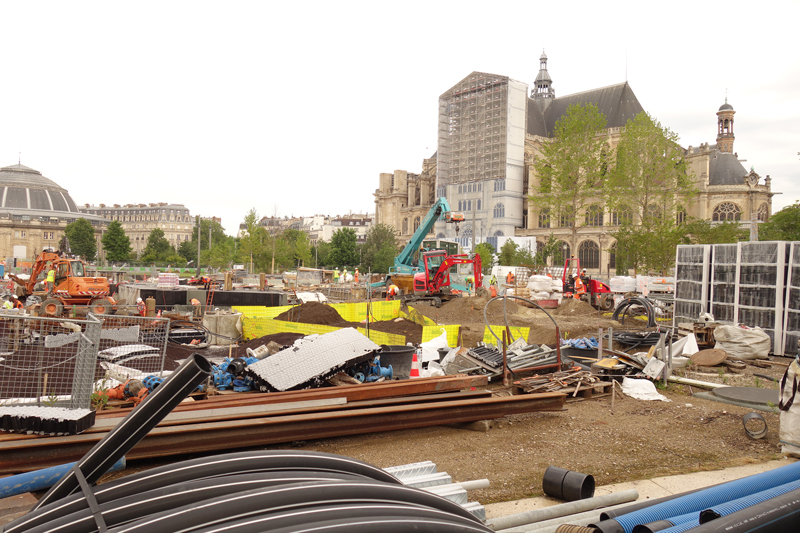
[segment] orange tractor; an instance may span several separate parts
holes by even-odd
[[[87,305],[90,311],[96,314],[110,314],[113,309],[113,300],[109,295],[109,284],[107,279],[103,277],[86,277],[83,261],[76,259],[69,259],[56,252],[41,252],[37,258],[33,266],[29,280],[22,279],[13,274],[9,274],[9,278],[22,287],[24,297],[30,297],[34,296],[42,298],[39,314],[43,316],[58,317],[63,314],[65,306]],[[55,272],[55,282],[45,291],[35,291],[36,284],[46,278],[48,271],[52,268]]]

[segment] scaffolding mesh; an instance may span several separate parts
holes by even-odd
[[[439,110],[437,176],[439,185],[506,178],[507,147],[509,82],[508,77],[479,73],[473,73],[439,98]]]

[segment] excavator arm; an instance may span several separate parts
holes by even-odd
[[[449,204],[445,197],[440,197],[434,203],[424,219],[421,221],[420,225],[414,233],[408,243],[396,257],[392,269],[392,273],[411,273],[415,270],[412,265],[412,261],[414,254],[420,247],[424,239],[430,233],[436,221],[443,219],[449,223],[457,223],[463,221],[463,215],[456,213],[451,213]]]
[[[447,273],[452,266],[460,264],[473,264],[473,275],[475,279],[475,287],[482,287],[482,274],[481,259],[479,254],[460,254],[458,255],[451,255],[446,257],[441,264],[434,275],[430,283],[431,290],[435,291],[439,291],[443,286],[444,281],[447,277]]]

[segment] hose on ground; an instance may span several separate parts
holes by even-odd
[[[655,310],[653,304],[647,298],[639,297],[632,297],[621,300],[614,312],[612,319],[623,324],[628,311],[637,306],[644,308],[647,319],[647,327],[654,327],[657,325],[655,317]]]

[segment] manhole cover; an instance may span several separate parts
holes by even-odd
[[[779,391],[775,390],[750,387],[722,387],[713,390],[713,394],[721,398],[761,405],[770,405],[768,404],[778,405],[779,401]]]
[[[695,353],[690,356],[692,363],[701,366],[714,366],[723,362],[726,358],[727,354],[724,350],[718,349],[706,349]]]

